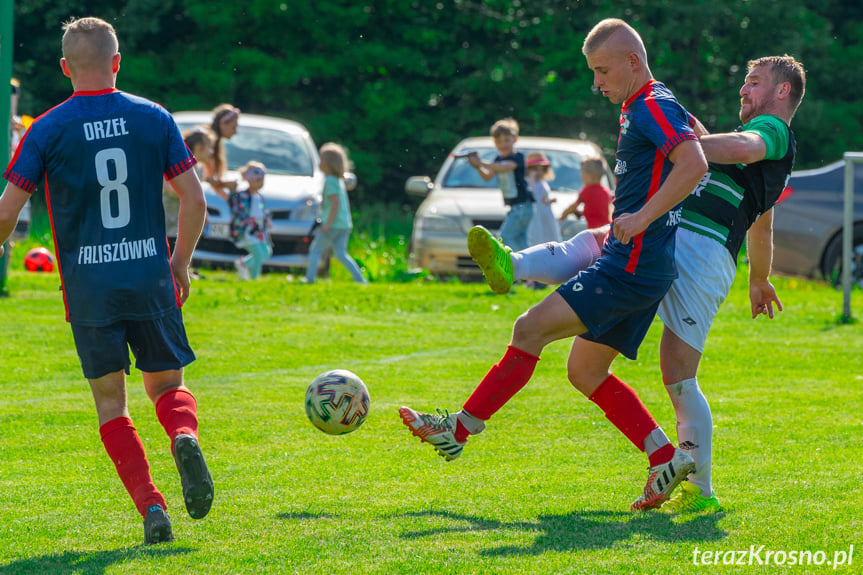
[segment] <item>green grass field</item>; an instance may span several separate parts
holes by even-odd
[[[130,411],[148,452],[154,479],[168,500],[176,543],[144,548],[141,522],[101,446],[90,391],[80,372],[69,328],[64,322],[58,276],[11,272],[9,298],[0,300],[3,393],[0,408],[0,573],[601,573],[829,573],[845,552],[839,572],[861,572],[863,478],[863,330],[858,323],[840,325],[841,293],[823,286],[779,277],[775,282],[786,309],[774,321],[749,319],[743,269],[709,339],[699,379],[716,419],[714,484],[725,511],[717,515],[679,518],[627,510],[645,481],[647,460],[566,382],[567,341],[548,346],[530,384],[494,418],[485,434],[472,439],[459,460],[447,463],[403,428],[396,410],[403,403],[420,410],[457,409],[492,364],[501,359],[515,317],[547,293],[520,289],[507,296],[494,296],[482,284],[382,283],[359,287],[340,278],[310,286],[289,283],[278,273],[255,283],[241,283],[225,272],[207,272],[184,309],[188,333],[199,359],[186,370],[187,382],[198,398],[201,440],[216,484],[216,499],[210,515],[197,523],[186,515],[168,443],[134,369],[129,384]],[[306,386],[320,372],[334,368],[352,369],[366,381],[373,401],[370,415],[360,431],[341,437],[326,436],[308,423],[302,406]],[[673,411],[662,387],[658,367],[659,323],[654,323],[637,361],[617,360],[614,371],[637,390],[656,418],[674,439]],[[762,549],[746,567],[721,565],[752,546]],[[825,564],[788,567],[791,555],[804,551]],[[786,565],[757,565],[769,551],[784,553]],[[696,550],[700,561],[721,554],[720,566],[693,565]],[[863,295],[856,291],[852,308],[863,315]]]

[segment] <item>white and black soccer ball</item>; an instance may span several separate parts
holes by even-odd
[[[368,390],[363,381],[353,372],[342,369],[336,369],[324,373],[316,377],[307,388],[305,399],[306,414],[313,425],[324,432],[333,435],[341,435],[354,431],[362,425],[369,412],[370,398]]]

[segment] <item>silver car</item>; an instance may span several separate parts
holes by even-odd
[[[407,194],[426,197],[415,214],[410,249],[411,265],[437,274],[467,276],[482,274],[468,253],[466,242],[468,230],[475,225],[482,225],[493,233],[497,233],[507,212],[496,178],[486,183],[461,155],[475,150],[484,161],[492,161],[498,153],[491,137],[467,138],[459,143],[445,160],[434,181],[426,176],[410,177],[405,184]],[[585,158],[602,158],[601,149],[594,143],[582,140],[530,137],[518,138],[516,148],[526,156],[530,152],[543,151],[549,159],[556,178],[550,182],[553,213],[558,219],[564,210],[575,201],[582,186],[580,165]],[[585,228],[585,221],[571,216],[560,223],[562,237],[566,239]],[[613,190],[613,176],[609,171],[603,179],[603,184]]]
[[[224,140],[227,158],[227,179],[241,179],[236,170],[251,160],[263,162],[267,168],[267,176],[261,193],[272,218],[271,239],[273,243],[273,256],[263,264],[268,267],[303,267],[307,265],[310,233],[320,211],[324,175],[320,170],[317,148],[308,131],[300,123],[279,118],[242,113],[239,117],[237,133],[229,140]],[[194,253],[194,261],[216,264],[229,264],[247,252],[235,246],[230,237],[230,211],[226,201],[216,194],[209,185],[204,184],[208,215],[206,227]],[[177,112],[173,116],[181,130],[211,123],[212,112]]]
[[[794,171],[789,179],[787,186],[774,210],[774,248],[773,269],[782,273],[807,277],[822,278],[835,284],[840,280],[844,195],[844,161],[839,161],[818,169]],[[854,170],[854,222],[852,264],[852,278],[859,283],[863,280],[863,197],[863,165],[856,164]]]

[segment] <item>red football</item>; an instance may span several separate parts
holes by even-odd
[[[43,247],[30,249],[26,255],[24,261],[25,268],[29,271],[34,272],[50,272],[54,270],[54,256],[50,251]]]

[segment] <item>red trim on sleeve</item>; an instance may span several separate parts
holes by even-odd
[[[14,172],[9,168],[4,175],[4,178],[12,184],[31,194],[35,191],[37,187],[36,183],[28,180],[22,176]]]
[[[675,146],[684,141],[698,139],[693,132],[676,132],[669,122],[666,116],[654,98],[652,92],[652,88],[653,82],[641,89],[651,87],[651,93],[645,95],[645,104],[647,108],[656,122],[660,127],[667,140],[661,150],[664,155],[668,155]],[[688,125],[692,121],[691,116],[688,112],[687,121]]]
[[[191,168],[198,163],[196,158],[192,155],[190,155],[184,160],[168,168],[164,173],[164,177],[169,180],[173,179]]]

